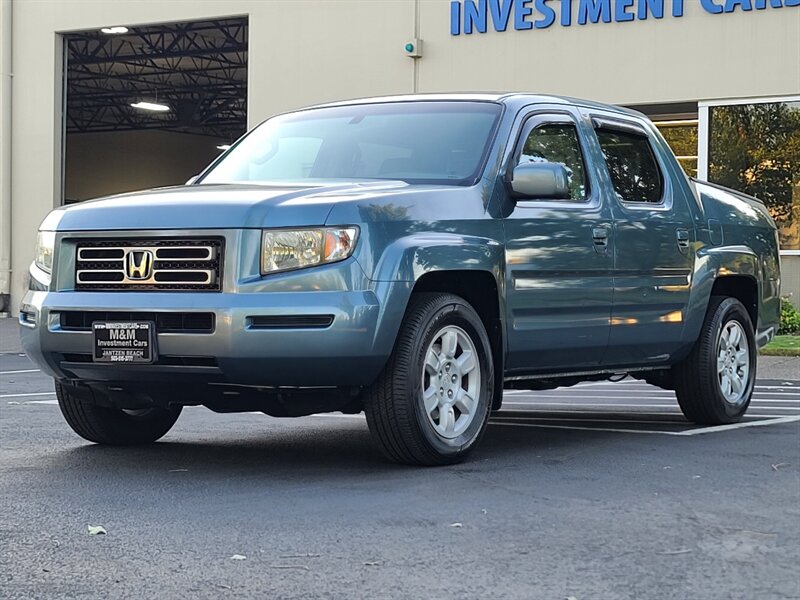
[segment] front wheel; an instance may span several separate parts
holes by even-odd
[[[413,296],[392,355],[384,371],[366,394],[365,407],[369,428],[385,455],[393,461],[406,464],[431,465],[451,464],[461,460],[474,449],[484,432],[488,421],[494,378],[491,347],[484,325],[475,310],[460,297],[441,293],[421,293]]]
[[[101,406],[89,403],[71,393],[69,387],[57,381],[55,387],[59,406],[66,421],[78,435],[91,442],[108,445],[133,445],[151,443],[159,439],[169,431],[177,420],[181,412],[181,407],[169,408],[150,408],[130,410]]]
[[[711,300],[700,335],[692,352],[676,369],[675,388],[680,407],[687,419],[696,423],[715,425],[734,423],[740,420],[749,406],[754,389],[757,359],[757,351],[751,318],[742,303],[733,298],[714,296]]]

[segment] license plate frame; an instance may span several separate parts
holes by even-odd
[[[135,364],[153,364],[157,359],[155,322],[149,321],[96,321],[92,323],[93,362],[97,363],[126,365]]]

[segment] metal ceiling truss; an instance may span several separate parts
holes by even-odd
[[[67,53],[67,129],[68,133],[157,129],[219,137],[232,141],[245,132],[247,100],[247,18],[229,19],[132,28],[124,35],[109,35],[94,31],[66,35]],[[142,100],[170,105],[171,111],[159,113],[137,110],[129,105]]]

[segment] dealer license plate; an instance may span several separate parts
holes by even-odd
[[[155,324],[151,322],[93,322],[94,351],[94,362],[111,363],[152,363],[155,359]]]

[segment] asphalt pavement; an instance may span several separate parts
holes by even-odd
[[[634,380],[586,384],[547,392],[507,392],[503,411],[495,415],[479,450],[464,464],[443,468],[404,468],[385,462],[372,445],[363,416],[334,414],[282,420],[258,414],[218,415],[202,408],[186,408],[174,429],[157,444],[139,448],[105,448],[88,444],[71,432],[59,413],[50,381],[8,340],[9,327],[0,325],[0,598],[346,598],[739,599],[800,598],[800,370],[797,362],[762,361],[753,404],[741,424],[715,428],[694,426],[682,418],[673,394]],[[103,526],[106,535],[89,535],[89,526]]]

